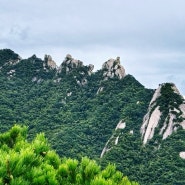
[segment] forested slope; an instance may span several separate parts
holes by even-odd
[[[22,59],[19,55],[8,49],[0,50],[0,132],[8,131],[15,124],[20,124],[28,127],[28,140],[32,140],[37,132],[44,132],[53,149],[62,157],[71,157],[80,160],[85,156],[96,160],[104,167],[111,163],[115,163],[122,172],[130,178],[142,184],[183,184],[185,180],[183,173],[185,172],[185,160],[178,155],[185,151],[185,133],[181,123],[185,120],[183,116],[184,114],[179,107],[184,105],[184,100],[169,84],[165,84],[159,96],[151,106],[151,100],[154,94],[155,90],[151,89],[147,89],[131,75],[126,75],[123,67],[121,66],[119,57],[116,59],[111,59],[104,63],[102,69],[92,73],[93,65],[84,66],[82,62],[71,57],[71,55],[67,55],[61,65],[57,67],[50,56],[46,55],[44,60],[38,58],[34,55],[27,59]],[[161,112],[159,123],[154,132],[154,136],[145,144],[143,144],[143,138],[141,130],[144,118],[147,114],[150,119],[150,115],[156,116],[153,112],[157,107]],[[160,129],[172,119],[167,115],[174,114],[174,127],[171,133],[167,138],[163,139],[160,133]]]

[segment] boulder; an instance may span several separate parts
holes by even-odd
[[[119,77],[118,78],[120,79],[124,78],[126,74],[125,71],[124,67],[120,64],[120,57],[115,58],[117,59],[110,59],[103,64],[102,66],[102,70],[104,71],[103,75],[105,80],[109,78]]]
[[[49,55],[45,55],[44,60],[43,66],[44,64],[43,68],[44,67],[45,69],[46,65],[51,68],[54,69],[58,68],[57,67],[56,63],[54,62],[56,61],[53,61],[51,56]]]
[[[82,67],[83,66],[83,62],[79,60],[75,59],[74,60],[70,54],[67,54],[64,60],[61,65],[61,68],[64,68],[66,72],[67,73],[74,69],[75,68]]]

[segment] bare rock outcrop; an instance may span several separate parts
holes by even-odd
[[[126,124],[122,119],[117,125],[115,129],[115,130],[120,129],[124,129],[126,126]]]
[[[69,54],[67,54],[65,58],[60,67],[60,71],[64,70],[66,73],[70,73],[73,69],[76,69],[81,67],[85,67],[82,61],[75,59]],[[88,71],[86,71],[88,75],[91,75],[93,71],[94,67],[94,65],[90,64],[87,67],[86,65],[87,70]]]
[[[120,128],[121,130],[125,129],[126,125],[126,123],[122,120],[120,120],[115,129],[115,130],[112,135],[106,143],[101,153],[100,158],[102,158],[106,152],[110,151],[114,146],[115,145],[117,145],[118,144],[121,133],[119,132]]]
[[[143,143],[146,144],[148,140],[152,139],[154,135],[155,129],[156,128],[158,124],[160,119],[161,113],[159,109],[159,107],[157,107],[151,114],[150,116],[150,112],[145,116],[144,121],[141,128],[141,132],[143,137]]]
[[[184,152],[180,152],[179,155],[182,159],[185,159],[185,152],[183,151]]]
[[[123,66],[120,63],[120,57],[115,58],[117,59],[110,59],[107,61],[102,65],[102,69],[104,72],[103,77],[104,75],[105,80],[109,78],[119,77],[117,78],[121,79],[124,77],[125,77],[126,73],[125,75],[125,70]]]
[[[69,54],[67,54],[64,60],[61,65],[61,69],[65,69],[66,73],[68,73],[74,69],[74,68],[78,68],[83,66],[83,62],[79,60],[72,58],[73,57]]]
[[[54,69],[58,68],[57,67],[56,63],[54,62],[56,61],[53,61],[51,56],[49,55],[45,55],[44,60],[43,66],[45,69],[46,65],[51,68]]]
[[[90,64],[88,66],[88,75],[90,76],[92,74],[94,67],[94,65]]]
[[[64,73],[68,74],[74,71],[75,71],[75,73],[74,78],[75,78],[78,85],[80,86],[84,86],[88,83],[87,78],[89,76],[92,74],[94,67],[94,65],[90,64],[87,66],[84,65],[82,61],[75,59],[69,54],[67,54],[58,71],[58,73]]]
[[[144,116],[143,123],[140,130],[141,134],[142,134],[143,144],[146,144],[149,140],[153,138],[154,134],[160,134],[163,140],[179,129],[177,128],[181,128],[185,129],[185,103],[183,99],[175,85],[176,84],[168,83],[164,84],[160,84],[158,88],[155,92],[149,106],[147,114]],[[173,93],[175,98],[175,94],[177,99],[171,99],[170,102],[174,105],[172,106],[168,105],[168,107],[166,107],[160,108],[164,105],[162,101],[170,101],[168,100],[172,96],[167,94],[169,93]],[[165,96],[166,99],[161,100],[161,96]],[[155,132],[157,128],[158,132]],[[179,104],[177,103],[182,102]]]

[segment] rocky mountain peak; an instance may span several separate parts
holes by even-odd
[[[58,75],[67,73],[65,74],[73,73],[73,76],[79,86],[83,86],[87,84],[87,77],[91,75],[93,71],[94,67],[94,65],[90,64],[87,66],[84,65],[82,61],[78,60],[73,58],[71,54],[67,54],[58,71]]]
[[[67,54],[64,60],[61,65],[61,68],[65,69],[66,73],[67,73],[73,70],[73,69],[78,68],[83,66],[83,62],[79,60],[72,58],[73,57],[69,54]]]
[[[107,61],[102,65],[102,69],[104,72],[103,76],[104,76],[105,79],[116,77],[120,78],[118,79],[123,79],[121,78],[125,77],[126,73],[125,75],[125,70],[123,66],[120,63],[120,57],[115,58],[117,59],[110,59]]]
[[[55,62],[56,61],[53,61],[51,56],[49,55],[45,55],[44,57],[44,61],[43,66],[45,69],[45,65],[49,66],[50,68],[55,69],[57,68],[57,66]]]
[[[60,67],[61,69],[65,69],[66,73],[67,73],[73,70],[74,69],[76,69],[82,67],[87,67],[87,70],[89,71],[87,71],[89,75],[91,74],[94,68],[94,65],[90,64],[88,66],[84,66],[83,62],[79,60],[73,58],[71,54],[67,54],[65,58]]]
[[[171,83],[163,83],[165,84],[160,84],[158,88],[155,92],[149,106],[147,114],[144,116],[143,123],[141,127],[141,132],[143,140],[144,145],[145,144],[154,137],[154,134],[158,134],[161,135],[162,139],[165,139],[180,128],[181,128],[185,129],[185,102],[183,98],[180,94],[175,84]]]

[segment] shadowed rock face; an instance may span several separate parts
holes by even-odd
[[[94,65],[93,64],[89,64],[88,67],[88,75],[91,75],[93,71],[94,67]]]
[[[146,144],[148,140],[152,139],[154,135],[155,129],[158,125],[161,115],[161,113],[159,109],[159,107],[156,107],[156,108],[153,112],[152,111],[150,116],[150,112],[145,116],[143,124],[141,128],[141,132],[143,137],[143,143]]]
[[[120,57],[115,58],[117,59],[110,59],[103,64],[102,66],[102,70],[104,70],[104,74],[103,75],[105,79],[117,77],[120,79],[123,79],[121,78],[125,77],[126,73],[125,75],[125,70],[123,66],[120,63]]]
[[[43,63],[44,66],[43,67],[45,68],[45,65],[49,66],[50,68],[55,69],[57,68],[57,66],[55,62],[56,61],[53,61],[51,56],[49,55],[45,55],[44,59],[45,63]]]

